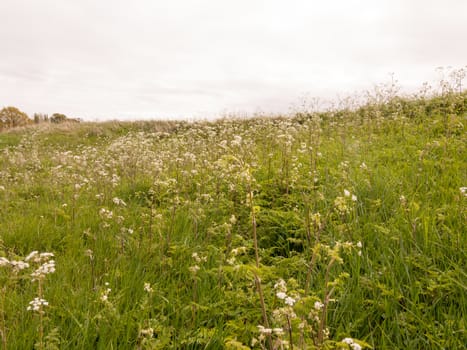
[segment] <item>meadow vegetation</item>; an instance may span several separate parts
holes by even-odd
[[[409,98],[376,96],[363,105],[323,111],[302,110],[289,117],[260,117],[209,122],[130,122],[38,124],[0,133],[0,349],[360,349],[463,349],[467,341],[466,327],[467,303],[467,166],[467,93],[446,86],[431,96],[423,92]]]

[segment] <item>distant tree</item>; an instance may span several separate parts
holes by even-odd
[[[48,122],[49,120],[49,118],[47,114],[38,113],[34,113],[34,117],[33,118],[35,123],[38,124],[44,122]]]
[[[67,119],[66,115],[58,113],[54,113],[50,118],[50,122],[55,123],[63,123],[63,122],[67,121],[68,117]]]
[[[14,127],[26,125],[31,123],[31,121],[27,115],[27,114],[19,110],[18,108],[9,106],[11,107],[4,107],[0,112],[0,130],[6,129]]]

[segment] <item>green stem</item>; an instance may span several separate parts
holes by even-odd
[[[252,222],[253,239],[254,243],[255,256],[255,260],[256,268],[259,269],[259,254],[256,225],[256,221],[254,208],[253,201],[253,195],[251,190],[251,186],[249,183],[248,189],[250,206]],[[263,319],[264,327],[269,328],[269,324],[267,314],[263,291],[262,290],[261,281],[256,272],[254,274],[256,287],[259,295]],[[268,334],[267,339],[269,349],[273,349],[272,338],[270,334]]]

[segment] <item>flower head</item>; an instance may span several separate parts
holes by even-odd
[[[276,295],[278,298],[284,300],[286,297],[287,299],[287,294],[284,292],[277,292]]]
[[[35,299],[30,302],[29,301],[29,305],[27,308],[28,311],[33,311],[42,312],[42,308],[49,305],[47,301],[44,299],[36,297]]]
[[[54,273],[55,271],[55,261],[53,260],[49,260],[51,261],[47,261],[44,263],[32,273],[31,272],[32,281],[34,281],[40,279],[44,279],[47,274]]]
[[[324,304],[322,302],[318,301],[317,300],[314,304],[314,308],[319,311],[320,310],[324,307]]]
[[[10,261],[4,257],[0,257],[0,266],[6,266],[10,264]]]
[[[149,293],[153,292],[153,288],[152,288],[150,283],[146,282],[144,284],[144,290]]]

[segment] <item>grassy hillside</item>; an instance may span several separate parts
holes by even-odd
[[[260,118],[193,123],[161,122],[41,125],[0,133],[0,332],[3,349],[171,349],[283,349],[361,349],[463,349],[467,341],[465,316],[467,312],[467,148],[467,95],[451,94],[440,97],[414,100],[395,99],[383,104],[369,104],[356,110],[341,110],[323,113],[300,113],[292,118]]]

